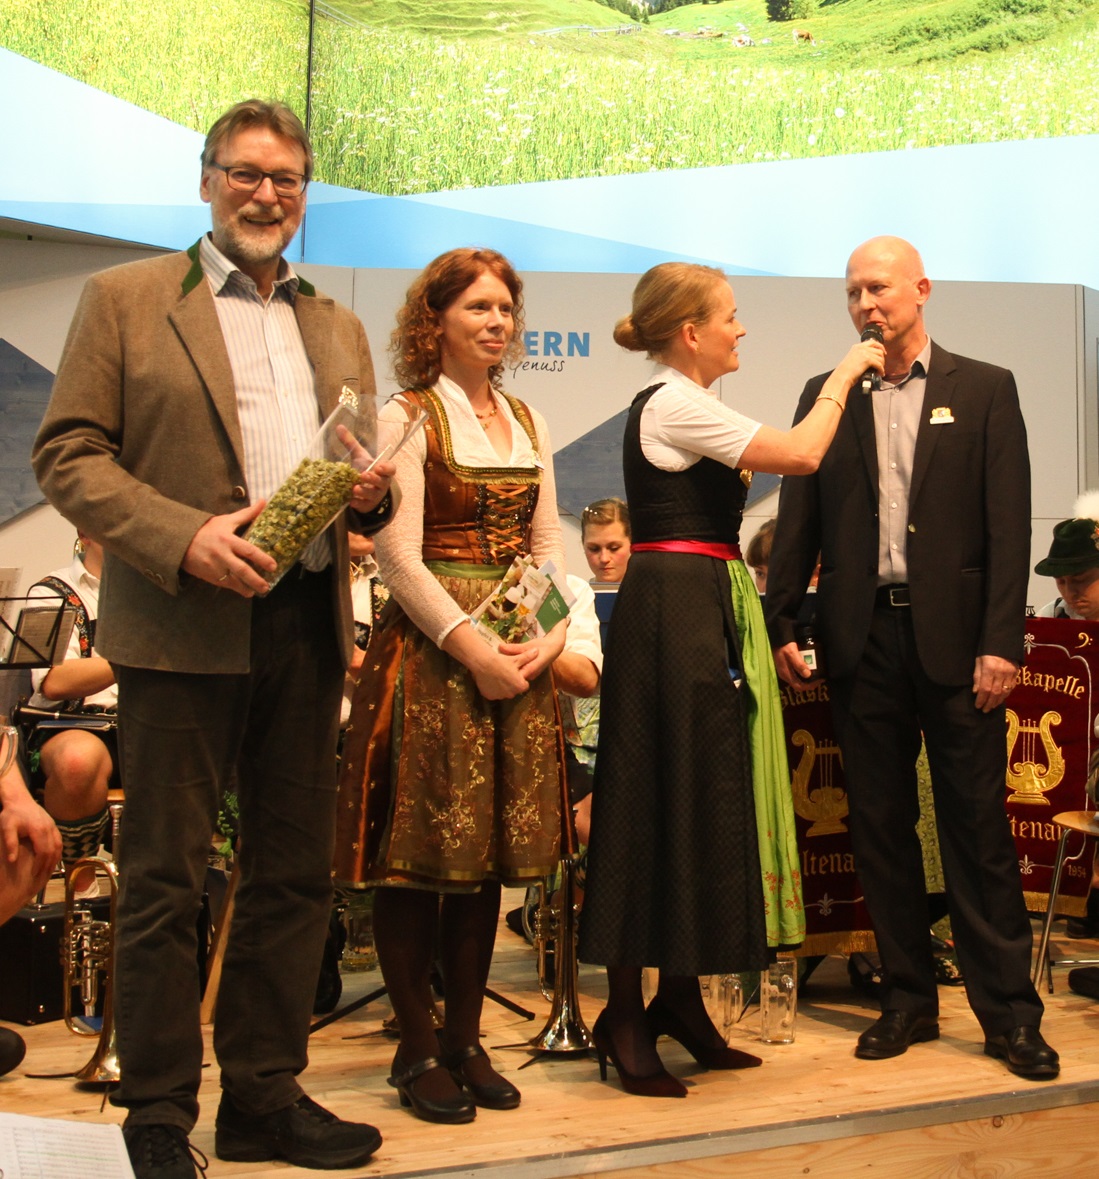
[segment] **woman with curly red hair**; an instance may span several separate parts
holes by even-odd
[[[453,1124],[473,1119],[476,1105],[507,1110],[520,1104],[520,1092],[494,1070],[480,1044],[480,1017],[497,925],[502,884],[526,885],[550,873],[559,861],[563,788],[559,731],[549,667],[564,646],[564,622],[544,637],[495,649],[474,631],[468,619],[519,554],[565,568],[549,440],[542,416],[501,389],[505,364],[521,355],[522,284],[505,257],[492,250],[457,249],[436,258],[411,285],[391,338],[395,374],[406,390],[379,415],[402,418],[404,405],[426,410],[428,424],[395,458],[402,501],[376,548],[380,574],[393,596],[371,637],[347,732],[341,783],[337,877],[374,886],[374,942],[401,1033],[390,1081],[418,1117]],[[428,980],[437,931],[445,988],[445,1024],[436,1034]]]

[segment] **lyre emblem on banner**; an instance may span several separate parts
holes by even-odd
[[[804,747],[800,762],[792,774],[792,791],[795,810],[800,817],[813,821],[805,835],[812,836],[835,834],[848,830],[842,819],[849,813],[846,791],[833,783],[835,767],[841,764],[839,747],[833,742],[823,742],[819,745],[811,734],[803,729],[797,729],[790,738],[793,744]],[[810,789],[812,775],[816,766],[818,786]]]
[[[1044,795],[1058,786],[1064,776],[1065,764],[1063,754],[1051,735],[1051,728],[1061,723],[1062,716],[1053,710],[1044,713],[1037,725],[1027,724],[1011,709],[1006,709],[1008,754],[1007,785],[1011,791],[1007,801],[1013,803],[1050,806]],[[1012,762],[1013,752],[1019,737],[1022,741],[1020,760]],[[1039,739],[1046,759],[1043,764],[1035,760]]]

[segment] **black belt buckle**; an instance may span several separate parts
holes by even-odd
[[[911,603],[910,598],[909,586],[905,585],[886,586],[887,592],[888,604],[893,607],[910,607]]]

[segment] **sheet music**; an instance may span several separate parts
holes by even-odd
[[[0,661],[11,667],[47,667],[62,660],[76,619],[76,608],[63,597],[33,597],[25,596],[0,600],[3,621],[0,625]]]
[[[0,599],[15,596],[22,574],[22,567],[0,567]]]
[[[119,1124],[98,1124],[0,1113],[0,1179],[90,1179],[135,1179]]]

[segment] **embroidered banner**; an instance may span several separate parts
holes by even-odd
[[[800,953],[808,955],[873,951],[876,946],[855,870],[846,820],[848,809],[842,761],[833,733],[827,681],[823,681],[801,693],[784,686],[781,693],[801,863],[807,933]]]
[[[1016,843],[1028,910],[1045,910],[1060,833],[1051,818],[1059,812],[1092,809],[1085,792],[1088,763],[1096,743],[1093,725],[1099,708],[1099,624],[1056,618],[1028,618],[1025,662],[1007,704],[1008,763],[1006,805]],[[1060,885],[1058,911],[1068,915],[1082,916],[1091,876],[1092,841],[1073,834]]]
[[[1060,811],[1093,809],[1086,797],[1087,766],[1098,740],[1093,727],[1099,708],[1099,624],[1048,618],[1027,619],[1026,661],[1007,704],[1008,767],[1004,801],[1018,852],[1027,908],[1034,913],[1045,910],[1060,833],[1051,818]],[[874,949],[873,933],[857,879],[846,820],[848,811],[842,760],[833,733],[827,681],[803,692],[782,688],[782,702],[802,870],[807,929],[803,954],[849,953]],[[1072,836],[1061,882],[1059,913],[1082,916],[1091,875],[1091,842]],[[929,892],[943,890],[926,757],[921,753],[919,770],[921,814],[920,829]]]

